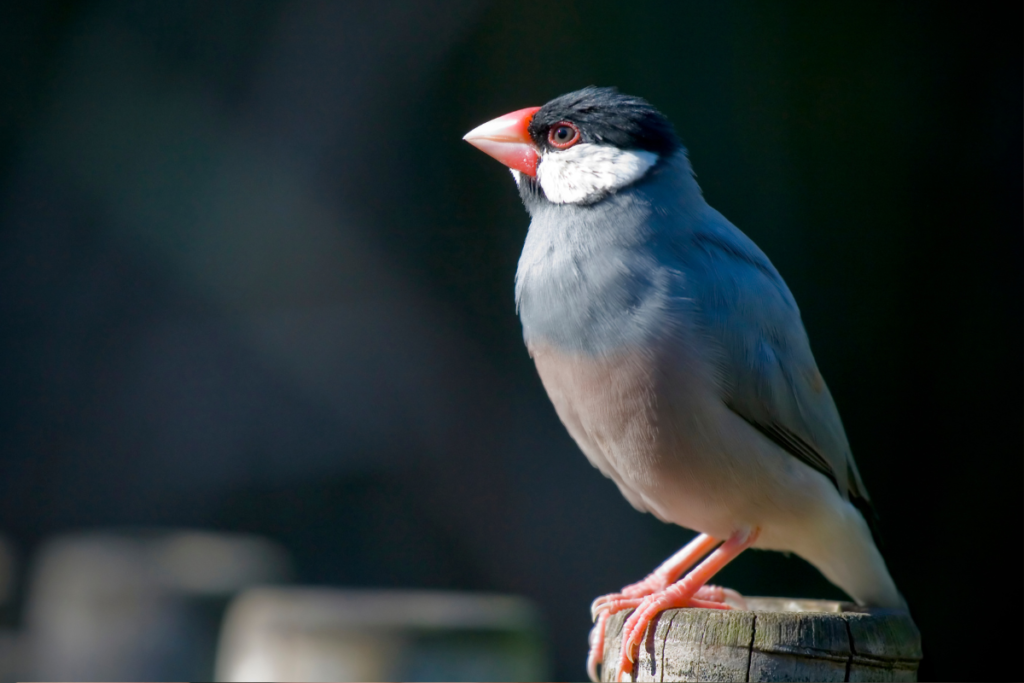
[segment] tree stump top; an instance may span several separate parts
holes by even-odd
[[[671,609],[658,615],[649,628],[640,647],[632,681],[916,681],[918,665],[922,656],[919,632],[907,611],[866,609],[846,602],[746,597],[749,610]],[[623,611],[609,619],[601,676],[604,681],[614,680],[614,665],[619,660],[623,623],[631,611]]]

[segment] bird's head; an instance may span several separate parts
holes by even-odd
[[[518,185],[536,184],[548,201],[558,204],[590,204],[642,178],[657,162],[682,148],[671,125],[663,115],[642,98],[625,95],[612,88],[588,87],[553,99],[543,106],[522,109],[494,119],[476,128],[463,137],[466,141],[510,167]]]

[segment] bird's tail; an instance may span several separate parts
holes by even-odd
[[[816,538],[804,549],[798,553],[814,565],[831,581],[846,592],[860,605],[898,609],[906,609],[906,602],[896,587],[883,558],[874,541],[871,530],[864,517],[852,504],[845,504],[843,510],[818,527]]]

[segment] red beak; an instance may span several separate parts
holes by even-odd
[[[513,112],[484,123],[466,134],[463,139],[509,167],[531,176],[535,176],[539,155],[527,129],[534,115],[541,107],[530,107]]]

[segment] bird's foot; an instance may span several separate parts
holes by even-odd
[[[593,621],[597,621],[601,613],[613,613],[636,606],[632,599],[642,598],[665,589],[676,581],[682,574],[716,546],[720,541],[705,534],[699,534],[642,581],[627,586],[619,592],[599,597],[593,602],[591,608]]]
[[[643,581],[625,587],[621,592],[602,596],[592,603],[592,614],[596,622],[590,634],[590,646],[587,662],[587,669],[590,680],[595,682],[599,681],[597,667],[603,660],[604,646],[607,622],[611,615],[626,609],[638,608],[649,597],[666,590],[668,586],[659,586],[649,577]],[[734,590],[712,585],[704,585],[696,592],[690,606],[707,606],[703,603],[713,603],[717,609],[745,608],[745,603],[741,595]]]
[[[670,607],[698,607],[718,609],[730,609],[729,603],[741,608],[745,607],[742,597],[734,591],[706,584],[714,574],[757,539],[760,529],[740,529],[681,579],[675,580],[720,542],[706,534],[700,534],[642,581],[626,587],[619,593],[599,597],[592,605],[592,616],[597,622],[590,635],[590,647],[587,666],[590,679],[597,682],[597,665],[602,662],[607,621],[612,614],[625,609],[635,608],[624,626],[623,646],[616,678],[620,679],[625,671],[632,671],[633,652],[654,616],[659,612]]]
[[[742,610],[747,610],[748,608],[745,598],[737,591],[726,587],[711,585],[705,585],[698,590],[694,597],[702,600],[726,604],[728,608]]]
[[[725,600],[727,589],[715,586],[706,586],[692,595],[687,595],[687,591],[677,583],[663,590],[643,598],[623,626],[623,635],[617,680],[623,680],[624,675],[632,670],[636,657],[636,653],[646,631],[655,617],[664,610],[684,607],[714,609],[733,609]]]
[[[760,532],[759,528],[739,530],[733,533],[728,540],[679,581],[660,591],[644,597],[623,625],[623,637],[617,679],[621,681],[626,672],[632,672],[636,650],[652,620],[658,613],[667,609],[682,607],[692,607],[718,609],[731,609],[726,602],[736,592],[716,587],[704,591],[708,580],[730,561],[755,542]],[[710,596],[721,600],[708,600]]]
[[[603,613],[612,614],[638,605],[640,599],[667,588],[671,583],[652,573],[642,581],[626,586],[619,592],[601,596],[594,600],[591,606],[592,620],[596,622]]]

